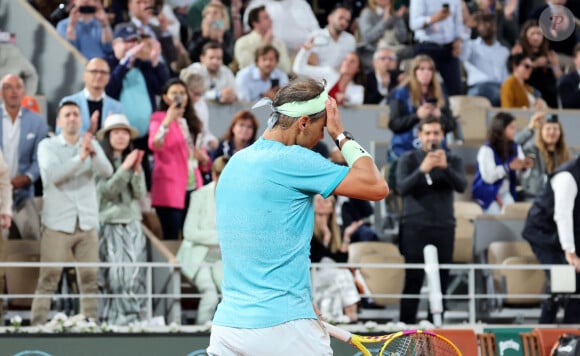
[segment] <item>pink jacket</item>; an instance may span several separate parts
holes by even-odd
[[[162,147],[157,149],[154,144],[154,139],[160,126],[166,115],[166,112],[158,112],[153,113],[150,120],[148,145],[154,154],[154,161],[152,175],[151,197],[153,206],[170,207],[180,209],[184,209],[188,178],[188,153],[187,142],[177,121],[173,121],[169,127]],[[203,183],[200,170],[197,168],[195,172],[196,176],[197,188],[201,187]]]

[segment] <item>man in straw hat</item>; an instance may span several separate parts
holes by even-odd
[[[59,135],[41,140],[38,149],[38,162],[43,185],[43,199],[42,222],[44,226],[41,244],[41,262],[66,262],[71,252],[76,262],[98,263],[98,243],[97,230],[99,221],[95,179],[96,175],[107,177],[113,173],[113,168],[97,141],[88,133],[80,134],[82,122],[79,106],[73,102],[64,102],[59,106],[56,123],[62,131]],[[56,291],[63,267],[52,265],[41,267],[37,287],[35,293],[39,295],[51,295]],[[97,267],[84,267],[76,269],[81,294],[97,294]],[[45,324],[52,299],[44,297],[35,297],[32,304],[31,325]],[[88,317],[97,320],[98,316],[97,300],[93,298],[81,298],[81,313]]]
[[[335,102],[324,89],[324,83],[309,79],[294,81],[281,88],[271,104],[273,112],[268,122],[268,128],[256,142],[232,157],[220,176],[216,192],[216,220],[224,273],[222,286],[223,298],[217,309],[213,322],[210,345],[207,351],[210,355],[239,354],[264,355],[332,355],[328,334],[318,321],[312,302],[309,253],[314,224],[313,196],[320,194],[325,198],[333,194],[373,201],[384,199],[388,192],[388,187],[370,155],[345,131]],[[310,149],[323,138],[325,127],[340,149],[348,163],[347,167],[332,163]]]

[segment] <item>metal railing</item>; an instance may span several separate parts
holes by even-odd
[[[134,263],[61,263],[25,262],[0,262],[0,267],[6,272],[6,268],[39,268],[43,266],[50,267],[89,267],[94,268],[121,267],[144,268],[146,272],[146,293],[126,295],[122,294],[64,294],[46,295],[24,294],[0,294],[0,298],[11,299],[32,298],[36,297],[47,298],[69,298],[73,299],[84,298],[146,298],[146,317],[150,320],[154,315],[154,300],[164,300],[171,302],[156,313],[165,315],[167,322],[178,321],[181,315],[179,300],[186,298],[201,298],[201,293],[191,293],[185,294],[180,292],[181,282],[180,264],[159,262]],[[482,300],[491,300],[501,298],[540,299],[548,298],[551,294],[517,294],[495,293],[478,293],[477,290],[485,290],[485,283],[481,286],[476,286],[476,274],[480,271],[482,280],[494,270],[548,270],[551,265],[533,265],[529,264],[521,265],[475,264],[440,264],[440,269],[467,271],[467,294],[442,295],[445,300],[467,300],[468,306],[468,322],[474,325],[477,321],[477,301]],[[424,264],[354,263],[346,263],[332,264],[316,263],[310,268],[351,268],[424,269]],[[371,293],[369,294],[361,294],[361,297],[380,298],[416,298],[427,299],[427,295],[406,295],[399,293]],[[163,269],[167,275],[167,279],[154,280],[154,269]],[[207,266],[211,264],[203,263],[201,265]]]

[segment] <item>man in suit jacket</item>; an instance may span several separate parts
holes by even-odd
[[[561,77],[558,84],[558,92],[564,109],[579,109],[580,107],[580,44],[577,44],[574,49],[574,59],[575,69]]]
[[[110,114],[124,114],[123,105],[118,101],[110,97],[105,94],[105,88],[109,81],[110,75],[110,69],[108,64],[104,59],[98,58],[94,58],[87,63],[83,77],[85,84],[84,90],[63,98],[60,103],[71,101],[76,102],[80,109],[82,121],[81,133],[87,132],[95,133],[101,128],[104,121]]]
[[[367,74],[365,84],[365,91],[364,104],[375,104],[386,105],[389,93],[399,84],[398,81],[399,71],[395,69],[397,64],[397,59],[395,55],[391,50],[384,48],[378,48],[373,55],[373,70]]]
[[[40,217],[33,203],[34,191],[34,183],[39,177],[39,171],[37,159],[37,150],[39,142],[47,136],[47,126],[45,120],[40,115],[20,106],[25,95],[24,84],[21,78],[16,75],[8,74],[0,80],[1,95],[3,103],[0,107],[0,118],[2,122],[0,126],[0,145],[9,169],[13,191],[13,222],[23,239],[38,239],[40,235]]]

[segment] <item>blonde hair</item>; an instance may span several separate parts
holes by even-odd
[[[337,223],[335,206],[336,202],[334,196],[330,196],[330,197],[326,199],[322,198],[325,202],[330,202],[332,207],[331,212],[328,217],[327,224],[331,232],[331,239],[328,246],[330,250],[333,254],[339,251],[342,243],[341,232],[340,228]],[[323,244],[324,235],[316,223],[314,226],[313,238]],[[315,207],[315,213],[316,211],[316,205]]]
[[[367,5],[367,7],[373,11],[374,12],[376,12],[377,7],[376,0],[368,0]],[[395,13],[394,8],[394,0],[391,0],[390,13],[392,15]]]
[[[572,157],[566,142],[563,128],[560,122],[557,122],[560,130],[560,136],[555,146],[555,155],[550,154],[542,137],[542,131],[544,127],[547,123],[543,123],[536,137],[536,145],[546,164],[546,169],[547,173],[551,173],[560,165],[565,162],[569,161]]]
[[[418,107],[420,106],[423,98],[421,91],[421,86],[417,79],[415,72],[419,67],[421,63],[426,62],[432,66],[433,70],[433,75],[428,87],[428,96],[432,98],[437,98],[437,106],[441,108],[445,105],[441,87],[436,77],[437,73],[434,61],[428,55],[417,55],[411,62],[409,69],[407,82],[413,106]]]
[[[209,3],[209,4],[205,6],[202,12],[202,18],[206,18],[205,17],[209,11],[210,8],[213,7],[219,10],[221,13],[224,26],[224,31],[226,31],[230,29],[230,20],[229,15],[227,9],[223,4],[219,3]]]

